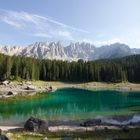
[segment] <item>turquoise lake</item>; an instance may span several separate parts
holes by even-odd
[[[97,118],[95,117],[106,116],[124,114],[139,113],[140,111],[140,92],[126,92],[106,90],[104,92],[103,90],[99,91],[93,91],[81,89],[69,88],[63,88],[65,89],[61,89],[54,91],[56,92],[44,93],[40,93],[39,98],[27,99],[19,99],[15,101],[8,101],[10,102],[2,101],[0,103],[0,124],[17,124],[23,122],[29,118],[31,116],[35,116],[48,120],[67,120],[84,119]]]

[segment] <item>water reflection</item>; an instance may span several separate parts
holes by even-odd
[[[17,123],[25,121],[25,120],[31,116],[35,116],[40,117],[46,119],[55,119],[59,120],[70,119],[82,119],[93,118],[97,116],[111,115],[116,114],[122,113],[126,114],[132,112],[132,110],[139,110],[140,108],[140,93],[136,92],[130,92],[132,93],[127,92],[109,91],[92,91],[77,89],[61,89],[49,94],[52,96],[49,99],[47,94],[43,94],[41,95],[42,97],[30,100],[29,99],[25,100],[19,100],[12,102],[0,102],[0,123],[4,122],[9,123]]]

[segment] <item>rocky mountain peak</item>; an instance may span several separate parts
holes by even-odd
[[[96,47],[93,45],[89,43],[83,42],[71,42],[68,46],[64,47],[60,41],[56,42],[50,42],[52,43],[44,42],[36,42],[25,47],[20,46],[16,45],[10,46],[12,45],[0,45],[0,53],[2,53],[8,55],[19,55],[27,57],[33,57],[41,59],[53,59],[62,60],[75,61],[79,59],[87,60],[91,60],[108,58],[112,58],[121,57],[134,54],[140,54],[140,49],[130,49],[128,45],[117,43],[109,45],[105,45],[100,47]]]

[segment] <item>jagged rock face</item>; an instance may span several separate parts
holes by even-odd
[[[72,43],[68,46],[64,48],[67,56],[71,58],[80,59],[89,60],[92,56],[92,54],[93,56],[96,48],[95,46],[90,44],[91,43],[83,43],[85,42],[81,43],[77,42],[78,43]]]
[[[130,47],[124,44],[116,43],[114,44],[102,46],[96,49],[95,54],[95,55],[91,58],[95,60],[96,59],[112,58],[125,57],[123,56],[131,55],[132,53],[130,48],[128,48]]]
[[[22,49],[20,46],[13,46],[7,45],[4,45],[0,46],[0,53],[1,53],[12,56],[13,55],[19,55],[21,53]]]
[[[131,49],[131,52],[134,54],[140,54],[140,49],[134,48],[135,49]]]
[[[88,43],[80,43],[82,44],[78,43],[71,43],[71,45],[67,47],[66,47],[65,51],[68,56],[69,57],[81,59],[88,60],[92,60],[108,58],[116,58],[125,56],[133,54],[131,51],[131,50],[128,45],[117,43],[109,45],[107,45],[99,47],[98,48],[93,45],[92,45]]]
[[[48,45],[45,41],[45,43],[36,43],[38,42],[35,43],[30,45],[23,49],[21,53],[22,56],[31,57],[33,57],[43,59],[44,55],[44,53],[48,51]]]
[[[50,55],[49,59],[53,58],[56,59],[66,60],[67,59],[67,55],[65,53],[64,48],[61,44],[60,42],[54,43],[54,42],[49,45],[50,51]]]
[[[56,59],[65,60],[67,57],[64,51],[64,49],[62,45],[61,46],[60,42],[55,43],[55,42],[48,44],[47,42],[41,43],[37,43],[37,42],[34,44],[32,44],[27,47],[24,49],[23,50],[21,54],[22,56],[33,57],[41,59]]]
[[[86,42],[81,43],[77,42],[78,43],[69,43],[71,44],[65,47],[59,42],[50,42],[52,43],[44,42],[36,42],[36,43],[26,46],[28,47],[16,46],[0,45],[0,53],[1,53],[12,56],[13,55],[19,55],[27,57],[32,57],[42,59],[53,59],[60,60],[77,61],[78,59],[89,60],[101,59],[108,58],[114,58],[121,57],[134,54],[140,54],[140,49],[130,49],[127,45],[119,43],[112,44],[99,47],[95,47],[95,46],[89,43],[84,43]]]

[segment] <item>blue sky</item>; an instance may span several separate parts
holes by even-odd
[[[32,43],[38,41],[61,41],[65,43],[80,41],[90,42],[98,46],[107,44],[111,44],[116,42],[120,42],[125,43],[134,48],[140,48],[140,0],[1,0],[0,5],[0,44],[19,44],[24,45]]]

